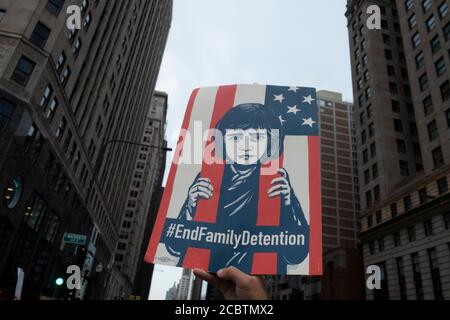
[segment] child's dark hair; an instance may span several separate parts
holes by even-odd
[[[218,121],[215,129],[219,131],[224,138],[227,129],[243,130],[252,129],[266,129],[268,132],[268,139],[267,156],[268,160],[277,158],[283,153],[284,147],[284,133],[280,122],[273,111],[264,105],[255,103],[239,104],[230,110]],[[272,147],[273,142],[276,142],[276,146]],[[223,150],[225,150],[224,140],[223,142]],[[218,153],[224,158],[226,158],[220,152]],[[216,142],[220,142],[218,140],[216,137]]]

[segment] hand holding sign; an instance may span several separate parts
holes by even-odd
[[[284,205],[286,206],[290,206],[291,204],[291,192],[292,188],[290,185],[288,178],[288,174],[285,169],[281,168],[277,171],[283,176],[275,178],[271,182],[272,186],[268,191],[268,193],[269,197],[273,198],[274,197],[281,196],[283,200]]]
[[[213,194],[213,187],[210,181],[210,179],[206,178],[201,178],[199,177],[193,184],[190,188],[188,193],[189,195],[189,206],[193,208],[194,208],[198,205],[197,204],[199,197],[206,199],[209,199]]]

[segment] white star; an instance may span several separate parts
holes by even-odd
[[[292,91],[296,93],[297,91],[298,89],[299,91],[299,88],[294,86],[293,87],[289,87],[289,90],[287,91]]]
[[[283,103],[283,100],[285,100],[284,96],[283,95],[283,94],[279,95],[274,95],[275,98],[274,101],[280,101],[278,102]]]
[[[303,119],[304,123],[303,122],[302,126],[309,125],[312,129],[313,125],[313,124],[317,123],[316,122],[312,120],[314,119],[310,118],[308,119]]]
[[[290,110],[286,112],[289,113],[287,114],[292,113],[296,115],[298,111],[299,112],[302,111],[298,109],[297,106],[292,107],[288,106],[286,107]]]
[[[303,103],[307,103],[311,105],[312,102],[316,100],[315,99],[314,100],[310,94],[309,96],[305,97],[304,96],[304,100]]]
[[[287,121],[283,119],[281,115],[280,114],[279,119],[280,120],[282,127],[286,121],[287,123]]]

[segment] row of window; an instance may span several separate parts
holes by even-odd
[[[380,224],[382,221],[382,214],[380,210],[375,213],[375,222],[373,214],[367,216],[367,227],[368,229],[372,227],[376,224]],[[436,183],[439,195],[443,195],[445,193],[449,191],[447,176],[437,180]],[[428,194],[426,187],[418,191],[420,203],[421,205],[427,202],[432,199]],[[412,209],[412,203],[411,194],[403,198],[403,204],[406,212]],[[397,202],[390,204],[390,213],[392,218],[397,217],[398,211]],[[448,220],[448,216],[446,222],[446,227],[449,227]]]
[[[439,268],[439,263],[436,248],[431,248],[426,251],[429,265],[434,296],[435,300],[441,300],[444,298],[443,294],[440,269]],[[422,272],[419,257],[419,253],[416,252],[409,255],[410,261],[411,261],[413,281],[414,285],[415,297],[409,297],[418,300],[424,300],[424,292]],[[401,300],[407,300],[408,298],[406,282],[406,278],[405,261],[409,256],[395,257],[397,282]],[[374,292],[374,297],[376,300],[381,299],[389,299],[389,293],[388,276],[386,272],[386,262],[377,263],[381,270],[381,289]],[[450,243],[447,244],[450,251]]]
[[[369,251],[370,255],[376,254],[376,243],[378,246],[378,250],[377,252],[381,253],[385,251],[385,238],[379,238],[378,240],[369,242]],[[433,222],[429,219],[422,222],[424,233],[424,237],[431,237],[434,233]],[[411,225],[406,229],[408,242],[409,243],[415,242],[417,239],[417,234],[416,225]],[[395,248],[401,246],[402,244],[401,232],[396,232],[392,234],[393,244]],[[450,230],[450,212],[442,216],[446,230]],[[381,217],[377,215],[377,220],[381,221]]]

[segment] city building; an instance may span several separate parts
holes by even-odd
[[[77,297],[89,299],[125,299],[123,288],[128,286],[126,273],[122,273],[114,262],[126,205],[139,151],[134,143],[141,140],[172,18],[172,0],[143,1],[95,0],[63,1],[5,0],[0,2],[0,151],[0,191],[3,199],[0,205],[0,287],[14,290],[18,266],[25,270],[24,299],[31,299],[56,295],[55,278],[63,272],[66,265],[77,264],[83,267],[83,288]],[[66,9],[71,4],[78,4],[81,12],[81,29],[68,30]],[[79,246],[61,241],[65,232],[87,237],[85,245]],[[136,270],[136,262],[130,258],[129,271]],[[137,236],[142,237],[142,227],[134,229]]]
[[[355,130],[353,115],[353,104],[344,102],[340,93],[325,91],[318,91],[317,95],[319,111],[321,173],[323,262],[323,277],[282,276],[272,277],[268,282],[268,292],[272,299],[284,300],[321,299],[364,299],[362,263],[362,258],[358,242],[358,213],[360,209],[359,198],[359,185]]]
[[[176,300],[177,292],[177,284],[175,281],[174,284],[166,293],[165,301],[166,300]]]
[[[188,300],[190,297],[191,288],[192,276],[192,270],[188,269],[183,269],[182,276],[180,280],[178,289],[177,290],[177,296],[176,300]]]
[[[448,12],[448,1],[416,0],[374,1],[348,0],[347,13],[355,105],[355,118],[358,141],[357,149],[359,160],[361,208],[361,236],[365,269],[370,265],[379,265],[382,276],[382,290],[366,290],[366,298],[371,299],[450,299],[450,232],[449,228],[450,196],[448,190],[448,178],[450,170],[450,145],[449,137],[450,115],[449,53],[450,45],[450,16]],[[379,5],[381,16],[381,30],[369,30],[366,26],[367,16],[366,7],[373,4]]]
[[[138,267],[145,263],[142,253],[147,247],[149,240],[144,238],[144,234],[149,234],[153,227],[148,224],[149,214],[156,216],[158,208],[153,207],[154,212],[149,212],[153,204],[151,201],[153,196],[159,192],[164,174],[165,162],[165,152],[162,148],[166,146],[165,137],[165,133],[168,99],[167,94],[162,92],[155,92],[151,105],[148,111],[142,136],[140,142],[139,150],[126,201],[125,210],[119,230],[119,241],[117,245],[115,260],[116,267],[121,271],[125,278],[126,282],[126,286],[120,289],[128,296],[131,295],[133,288],[137,283],[136,278]]]

